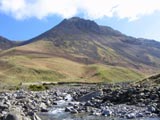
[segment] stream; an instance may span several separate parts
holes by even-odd
[[[99,116],[91,115],[87,113],[84,113],[72,114],[68,112],[65,112],[65,108],[69,106],[68,103],[70,103],[72,99],[71,96],[67,96],[68,98],[68,100],[67,101],[63,100],[57,101],[57,105],[55,105],[53,109],[52,107],[48,113],[39,113],[40,118],[43,120],[127,120],[129,119],[121,118],[109,117],[103,116]],[[160,118],[137,118],[135,119],[130,119],[133,120],[160,120]],[[79,102],[71,102],[75,104]]]

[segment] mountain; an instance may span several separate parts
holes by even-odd
[[[103,26],[99,25],[93,21],[89,20],[82,19],[77,17],[74,17],[69,19],[65,19],[59,24],[51,29],[40,35],[36,37],[26,41],[22,42],[17,46],[0,52],[0,63],[4,65],[0,77],[7,81],[21,81],[25,82],[32,81],[59,81],[98,82],[105,82],[110,81],[114,82],[127,81],[138,80],[144,77],[144,76],[159,72],[160,68],[160,43],[153,40],[149,40],[140,38],[135,38],[124,34],[107,26]]]
[[[0,50],[3,50],[8,49],[14,46],[15,46],[16,42],[11,41],[1,36],[0,37]]]
[[[112,29],[112,28],[100,26],[95,23],[94,21],[86,20],[80,18],[74,17],[75,18],[67,19],[63,20],[61,23],[52,29],[37,37],[23,43],[23,45],[31,43],[38,41],[44,41],[51,42],[52,44],[52,48],[60,49],[61,52],[66,53],[61,56],[65,57],[70,56],[71,59],[82,59],[81,63],[82,62],[91,63],[99,61],[101,56],[100,56],[98,52],[98,48],[103,49],[104,49],[103,46],[99,45],[99,43],[105,41],[104,37],[108,36],[116,36],[121,35],[121,33]],[[53,54],[53,51],[50,52]]]
[[[38,41],[44,41],[51,42],[52,46],[52,48],[57,49],[59,49],[63,54],[58,54],[60,55],[67,58],[76,59],[76,60],[81,59],[81,61],[79,62],[92,63],[97,63],[97,62],[109,65],[128,66],[132,67],[136,69],[142,69],[144,65],[145,66],[154,67],[160,67],[160,43],[153,40],[139,39],[133,37],[127,36],[109,27],[105,26],[101,26],[97,24],[94,21],[86,20],[76,17],[72,17],[74,18],[64,20],[59,24],[55,27],[48,31],[30,40],[23,43],[23,45],[31,43],[34,43]],[[51,50],[51,55],[55,52]]]

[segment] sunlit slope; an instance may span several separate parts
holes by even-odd
[[[27,82],[44,82],[48,81],[53,82],[57,82],[61,81],[68,82],[114,82],[127,81],[138,80],[142,78],[143,74],[131,68],[118,67],[114,66],[106,65],[99,63],[90,64],[86,64],[82,62],[79,62],[78,58],[82,58],[86,56],[76,56],[76,60],[74,54],[72,59],[67,59],[67,57],[68,56],[64,57],[66,54],[62,51],[52,47],[52,49],[48,47],[51,43],[47,42],[40,41],[36,43],[14,48],[1,52],[0,65],[1,63],[0,72],[0,80],[2,84],[18,84],[22,82],[24,83]],[[58,52],[59,54],[56,53]]]

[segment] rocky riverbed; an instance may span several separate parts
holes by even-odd
[[[54,86],[49,90],[33,92],[34,91],[21,90],[5,92],[0,92],[0,120],[59,120],[67,119],[72,120],[74,119],[79,120],[94,120],[98,119],[105,120],[114,119],[118,120],[133,119],[156,120],[160,119],[160,87],[144,87],[139,85],[135,86],[132,86],[128,84],[118,84],[116,85],[103,85],[99,86],[95,85],[81,85],[77,86],[65,85]]]

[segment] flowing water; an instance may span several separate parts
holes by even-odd
[[[65,111],[65,107],[67,107],[69,102],[69,100],[70,102],[72,98],[70,96],[66,96],[68,97],[68,101],[64,101],[64,100],[57,101],[58,105],[57,105],[53,108],[51,109],[49,113],[40,113],[39,115],[42,120],[126,120],[128,119],[120,118],[116,118],[101,116],[95,116],[87,114],[88,113],[73,114],[66,112]],[[160,118],[137,118],[135,119],[131,119],[134,120],[160,120]]]
[[[128,119],[120,118],[114,118],[102,116],[94,116],[87,114],[72,114],[65,112],[64,113],[64,108],[54,108],[52,112],[45,114],[40,114],[40,116],[42,119],[43,120],[126,120]],[[140,118],[138,119],[134,119],[137,120],[160,120],[160,118]]]

